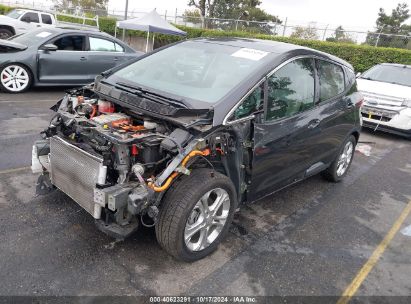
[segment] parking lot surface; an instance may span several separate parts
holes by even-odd
[[[62,96],[63,89],[40,89],[17,95],[0,94],[0,295],[259,295],[281,295],[340,296],[394,225],[411,200],[411,142],[401,138],[365,130],[360,138],[361,146],[367,153],[356,152],[351,169],[343,182],[334,184],[325,181],[318,175],[252,204],[243,206],[236,216],[227,238],[214,254],[196,263],[179,263],[162,251],[156,241],[154,229],[142,228],[130,238],[120,243],[98,231],[91,216],[65,195],[57,191],[45,196],[34,197],[37,176],[30,172],[31,147],[39,132],[47,126],[52,114],[49,108]],[[411,224],[411,216],[408,215],[380,258],[360,286],[355,296],[372,295],[411,295],[410,275],[411,237],[403,230]]]

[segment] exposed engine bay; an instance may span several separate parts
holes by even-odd
[[[197,167],[209,167],[222,172],[230,177],[238,186],[240,192],[245,192],[244,181],[249,161],[246,157],[244,166],[238,166],[238,162],[243,163],[243,155],[249,154],[239,150],[233,134],[226,131],[213,130],[205,132],[182,127],[169,121],[156,118],[103,99],[90,88],[85,88],[78,90],[73,90],[68,94],[53,108],[57,113],[52,119],[48,128],[43,133],[44,140],[37,141],[33,147],[32,158],[32,171],[43,174],[39,178],[37,191],[41,194],[57,187],[72,198],[95,218],[98,227],[105,232],[117,238],[123,238],[135,231],[140,223],[147,226],[154,226],[161,206],[161,199],[172,183],[182,175],[189,175],[191,170]]]

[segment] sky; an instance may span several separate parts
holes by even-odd
[[[334,28],[341,25],[347,30],[351,30],[364,31],[373,29],[378,13],[380,6],[389,12],[400,2],[406,2],[411,8],[411,0],[346,0],[342,1],[330,0],[262,0],[261,7],[269,13],[278,17],[284,22],[288,17],[288,24],[295,25],[303,25],[312,22],[316,22],[318,26],[325,26],[329,25],[329,28]],[[187,7],[188,0],[129,0],[129,11],[147,11],[151,9],[156,8],[159,13],[164,13],[166,9],[168,15],[174,15],[177,7],[180,16]],[[109,0],[109,9],[124,10],[125,4],[125,0]],[[411,19],[407,22],[411,23]]]

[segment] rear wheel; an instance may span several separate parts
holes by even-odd
[[[342,180],[346,174],[352,162],[356,144],[356,139],[352,134],[343,144],[341,148],[337,157],[327,170],[323,171],[323,176],[328,180],[334,182],[338,182]]]
[[[31,73],[28,68],[22,65],[18,64],[9,64],[2,68],[0,72],[0,86],[3,91],[10,93],[20,93],[26,91],[31,85],[32,81],[32,77]]]
[[[231,224],[236,207],[235,190],[233,184],[226,176],[208,169],[195,169],[189,177],[184,177],[173,185],[167,193],[164,198],[156,228],[156,233],[157,239],[161,246],[170,254],[179,260],[190,261],[194,261],[203,258],[215,250],[228,231],[229,225]]]
[[[13,34],[10,30],[2,28],[0,28],[0,39],[4,39],[4,40],[9,38],[13,36]]]

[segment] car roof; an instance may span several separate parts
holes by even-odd
[[[307,51],[313,55],[315,55],[334,61],[351,69],[354,70],[351,64],[344,60],[333,55],[316,50],[306,47],[289,43],[282,42],[270,40],[257,39],[245,38],[198,38],[192,40],[196,41],[219,44],[228,45],[240,48],[249,48],[280,55],[287,53],[295,53],[302,52],[307,53]]]
[[[34,9],[18,8],[14,8],[17,10],[25,11],[26,12],[30,12],[45,13],[53,15],[53,13],[42,10]]]

